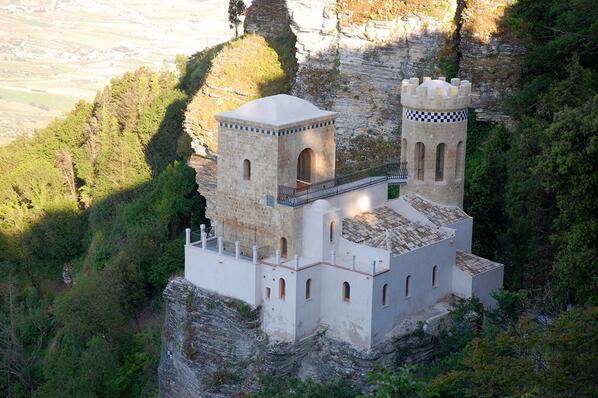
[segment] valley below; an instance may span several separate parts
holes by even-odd
[[[235,34],[228,26],[226,4],[219,0],[183,0],[174,2],[126,0],[0,0],[0,145],[4,145],[20,135],[29,135],[36,129],[44,127],[50,120],[67,112],[81,99],[92,100],[96,92],[107,84],[113,78],[143,65],[153,69],[174,68],[175,55],[182,54],[189,55],[204,48],[229,40]]]

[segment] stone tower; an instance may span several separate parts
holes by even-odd
[[[280,251],[283,257],[291,256],[301,251],[301,231],[302,209],[277,204],[277,195],[281,189],[299,189],[334,177],[335,153],[334,134],[336,113],[320,110],[312,104],[299,98],[281,94],[252,101],[231,112],[221,113],[215,116],[219,124],[216,199],[216,233],[224,238],[225,244],[239,240],[244,251],[254,245]]]
[[[405,79],[402,83],[401,96],[401,103],[403,107],[402,128],[402,160],[408,162],[409,180],[405,187],[401,188],[402,193],[416,193],[440,204],[462,207],[464,186],[465,151],[467,131],[467,109],[470,103],[471,83],[454,77],[449,84],[443,76],[433,80],[426,76],[421,84],[418,78]]]

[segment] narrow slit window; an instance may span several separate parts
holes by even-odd
[[[286,283],[284,279],[280,277],[279,282],[279,298],[283,300],[285,299],[286,295]]]
[[[247,159],[246,158],[243,162],[243,176],[244,180],[251,180],[251,162]]]
[[[445,152],[445,143],[441,143],[437,145],[436,150],[436,159],[435,176],[435,180],[438,181],[443,181],[444,179],[444,174]]]
[[[435,265],[432,270],[432,285],[433,287],[437,287],[437,268],[439,268]]]
[[[334,230],[335,222],[333,221],[331,221],[329,227],[329,241],[331,244],[334,240]]]
[[[411,295],[411,277],[410,275],[406,277],[405,286],[405,295],[406,297],[410,297]]]
[[[460,141],[457,145],[456,161],[455,170],[455,179],[460,179],[463,177],[464,163],[464,151],[463,146],[464,146],[462,141]]]
[[[419,141],[415,146],[415,176],[417,180],[424,180],[425,155],[425,145]]]
[[[311,279],[307,279],[306,283],[306,287],[305,296],[306,300],[312,299],[311,298]]]
[[[345,281],[343,284],[343,301],[346,302],[350,302],[350,287],[349,283]]]
[[[271,289],[268,287],[266,287],[266,299],[270,299],[271,295]]]
[[[286,258],[288,254],[288,242],[286,238],[284,237],[283,236],[280,240],[280,256]]]
[[[388,284],[384,284],[383,286],[382,293],[382,304],[383,306],[387,306],[388,304]]]

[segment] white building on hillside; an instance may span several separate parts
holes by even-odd
[[[504,266],[470,254],[473,220],[458,207],[462,205],[467,113],[471,83],[457,79],[450,81],[413,78],[403,81],[402,94],[403,115],[402,156],[404,161],[342,174],[335,172],[335,113],[321,110],[305,100],[286,95],[278,95],[252,101],[234,111],[216,115],[219,124],[216,190],[210,196],[215,203],[208,203],[208,216],[212,222],[210,230],[203,228],[196,241],[188,230],[185,251],[185,277],[199,287],[261,307],[261,327],[270,337],[296,342],[324,327],[331,336],[362,348],[370,348],[419,320],[430,320],[445,314],[451,294],[462,297],[478,296],[487,306],[492,304],[491,292],[502,287]],[[401,197],[388,201],[388,186],[401,184]]]

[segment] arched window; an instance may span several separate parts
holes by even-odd
[[[401,161],[406,161],[407,157],[407,141],[404,137],[402,140],[401,147]]]
[[[406,277],[405,286],[405,295],[406,297],[410,297],[411,295],[411,285],[410,287],[411,281],[411,277],[410,275]]]
[[[287,240],[285,237],[281,237],[280,240],[280,255],[283,257],[287,257],[288,251],[288,245]]]
[[[435,176],[435,180],[438,181],[443,181],[444,179],[444,173],[445,151],[445,143],[441,143],[437,145],[436,150],[436,159]]]
[[[388,284],[384,284],[382,290],[382,305],[384,306],[388,305]]]
[[[463,177],[464,165],[464,146],[462,141],[460,141],[457,145],[456,157],[455,174],[455,179],[460,179]]]
[[[311,279],[307,279],[306,284],[305,296],[306,300],[312,299],[311,298]]]
[[[280,277],[279,282],[279,298],[283,300],[285,299],[286,293],[286,283],[284,279]]]
[[[329,241],[331,244],[334,240],[334,230],[335,222],[333,221],[331,221],[329,227]]]
[[[432,285],[433,287],[437,287],[437,268],[439,268],[435,265],[434,264],[432,271]]]
[[[415,146],[415,176],[417,180],[424,180],[425,155],[425,145],[419,141]]]
[[[298,158],[297,165],[297,178],[298,182],[304,183],[311,183],[312,179],[313,161],[313,151],[309,148],[305,148],[300,154]]]
[[[350,302],[350,287],[349,283],[345,281],[343,284],[343,301],[348,302]]]
[[[247,159],[246,158],[243,162],[243,176],[244,180],[250,180],[251,178],[251,162]]]

